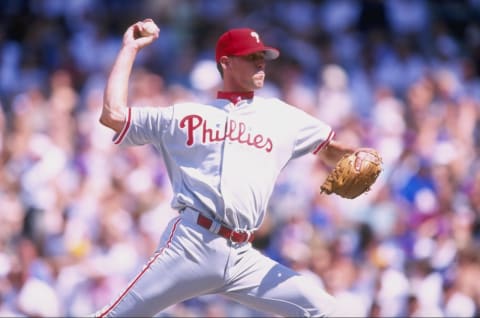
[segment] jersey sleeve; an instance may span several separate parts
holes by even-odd
[[[317,154],[322,149],[331,141],[335,134],[333,130],[329,125],[317,118],[299,109],[295,109],[295,113],[293,116],[296,130],[296,136],[293,148],[292,158],[295,158],[303,155],[309,153]]]
[[[171,121],[173,113],[173,106],[161,108],[159,107],[132,107],[128,108],[126,119],[123,129],[113,137],[113,143],[124,146],[143,145],[159,140],[163,130],[168,127]]]

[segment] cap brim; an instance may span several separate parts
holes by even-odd
[[[239,56],[243,56],[258,52],[265,52],[265,59],[268,60],[273,60],[279,57],[280,53],[278,49],[271,47],[265,46],[261,48],[253,48],[244,50],[234,55]]]
[[[265,58],[268,60],[273,60],[279,57],[280,53],[278,49],[270,47],[265,47]]]

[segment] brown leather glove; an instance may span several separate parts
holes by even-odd
[[[329,194],[334,193],[342,197],[351,199],[355,198],[361,194],[367,192],[375,182],[382,170],[382,159],[377,151],[372,148],[362,148],[351,154],[345,155],[338,161],[336,166],[329,174],[324,182],[320,187],[321,193]]]

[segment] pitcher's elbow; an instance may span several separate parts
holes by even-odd
[[[102,111],[102,113],[98,120],[100,124],[104,125],[102,126],[110,127],[110,122],[111,122],[108,117],[109,116],[106,116]]]
[[[99,122],[103,125],[109,128],[110,128],[116,132],[119,132],[123,127],[125,121],[125,117],[123,112],[121,111],[116,112],[112,112],[107,109],[104,108],[99,118]]]

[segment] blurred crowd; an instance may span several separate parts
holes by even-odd
[[[293,160],[282,172],[270,202],[268,215],[253,244],[269,256],[322,283],[338,300],[338,317],[474,317],[480,315],[480,120],[480,1],[472,0],[331,0],[319,1],[293,0],[264,1],[242,0],[141,0],[69,0],[5,0],[0,5],[0,316],[84,316],[101,308],[121,292],[154,251],[166,223],[177,214],[170,207],[171,189],[162,158],[150,147],[119,148],[112,143],[113,132],[98,123],[104,85],[127,26],[149,16],[161,27],[160,39],[138,56],[131,80],[129,96],[131,107],[152,106],[162,107],[186,100],[205,101],[213,97],[221,82],[214,63],[215,40],[229,27],[247,26],[258,30],[265,42],[280,49],[281,57],[267,65],[267,84],[257,94],[280,98],[324,120],[336,130],[336,138],[354,145],[374,147],[383,155],[384,171],[370,192],[352,201],[318,193],[319,187],[329,170],[312,155]],[[188,317],[265,316],[217,295],[206,295],[175,305],[158,315],[164,317]]]

